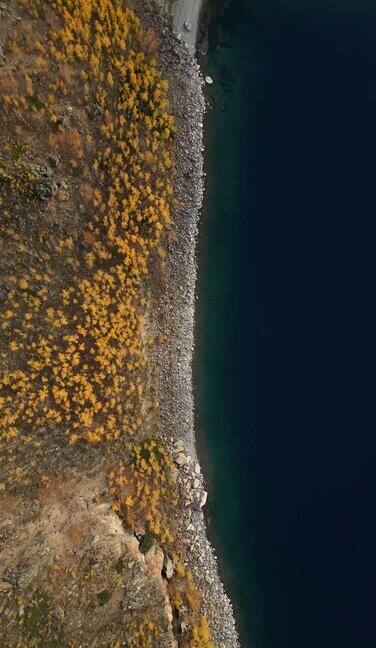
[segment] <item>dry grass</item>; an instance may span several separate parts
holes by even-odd
[[[142,432],[145,423],[141,408],[147,378],[148,356],[143,333],[144,287],[150,255],[159,249],[171,221],[172,185],[166,170],[171,168],[173,120],[168,111],[167,83],[160,78],[155,60],[139,49],[144,35],[136,15],[115,2],[56,1],[47,9],[43,3],[34,3],[30,14],[21,21],[18,40],[12,35],[6,50],[20,61],[14,77],[11,63],[0,79],[0,93],[4,110],[2,127],[3,147],[0,161],[3,240],[4,247],[12,241],[12,257],[17,256],[17,267],[6,255],[3,261],[4,291],[0,316],[1,358],[6,370],[0,380],[1,436],[4,442],[17,438],[20,443],[45,443],[49,436],[65,438],[72,444],[80,440],[96,443]],[[151,32],[145,33],[145,52],[157,44]]]
[[[75,466],[83,473],[90,467],[106,464],[113,505],[131,532],[144,527],[168,552],[174,552],[174,537],[178,522],[178,494],[171,457],[155,434],[159,424],[149,349],[154,342],[145,325],[152,286],[148,272],[151,261],[163,273],[166,240],[170,235],[173,208],[174,122],[168,102],[168,83],[158,71],[158,34],[143,29],[134,11],[118,0],[11,0],[9,14],[0,30],[4,37],[4,64],[0,68],[0,322],[0,488],[4,507],[63,481]],[[73,588],[74,596],[86,599],[81,613],[89,620],[96,592],[84,565],[86,554],[83,561],[72,559],[67,567],[51,569],[52,591],[44,578],[18,601],[17,589],[9,595],[9,620],[20,632],[9,636],[8,646],[73,646],[86,640],[66,639],[57,613],[59,594]],[[190,576],[181,565],[168,590],[178,614],[180,605],[188,609],[188,632],[178,640],[180,646],[212,646],[206,623],[200,616],[201,597]],[[113,646],[158,646],[158,630],[153,619],[140,615],[129,624],[127,641],[118,638],[119,626],[109,632]],[[89,529],[79,520],[71,519],[64,530],[64,541],[73,553],[83,547]],[[113,586],[112,576],[94,583],[104,591]],[[22,526],[27,518],[21,511],[15,523]],[[9,540],[15,559],[17,563],[17,547]],[[67,608],[76,601],[64,598]],[[18,620],[20,605],[26,613]],[[101,615],[95,618],[100,630]]]

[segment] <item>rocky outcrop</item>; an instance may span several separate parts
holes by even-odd
[[[34,632],[42,635],[47,643],[49,636],[57,635],[65,645],[91,646],[96,637],[101,636],[101,646],[127,635],[130,641],[145,620],[158,627],[158,647],[163,648],[175,648],[176,644],[172,625],[173,616],[166,584],[174,569],[172,564],[159,545],[154,543],[145,555],[140,552],[138,540],[133,533],[127,532],[106,498],[106,487],[103,474],[89,478],[78,478],[48,484],[33,502],[12,501],[0,502],[0,606],[7,608],[7,617],[0,616],[0,636],[9,638],[2,646],[12,646],[22,639],[26,642],[35,639]]]

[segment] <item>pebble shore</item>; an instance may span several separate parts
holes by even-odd
[[[215,646],[223,648],[240,648],[232,607],[220,579],[216,555],[207,537],[203,509],[208,495],[205,489],[204,479],[198,459],[195,440],[192,365],[194,346],[195,291],[197,270],[196,263],[196,244],[204,187],[203,158],[203,122],[205,110],[204,83],[198,64],[171,28],[168,19],[162,20],[159,25],[153,25],[160,35],[159,62],[163,73],[170,83],[170,102],[177,126],[174,187],[177,204],[174,214],[174,238],[167,251],[163,298],[158,300],[150,324],[155,334],[163,335],[164,341],[154,347],[156,379],[159,391],[161,434],[175,459],[181,495],[181,526],[177,541],[181,552],[204,596],[204,606],[212,631]]]

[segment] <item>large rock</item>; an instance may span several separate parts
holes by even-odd
[[[145,555],[145,561],[147,566],[151,573],[155,576],[161,576],[163,568],[164,562],[164,553],[162,549],[158,544],[154,544]]]
[[[202,507],[206,504],[207,500],[208,493],[204,490],[203,490],[200,495],[199,504],[200,508],[204,508]]]
[[[187,464],[188,462],[188,458],[183,452],[179,452],[175,458],[175,462],[176,462],[178,466],[183,466]]]
[[[169,580],[174,576],[175,570],[174,564],[172,560],[167,556],[165,557],[164,566],[164,574],[167,580]]]
[[[175,453],[179,453],[184,451],[184,443],[180,440],[178,440],[174,445],[174,451]]]

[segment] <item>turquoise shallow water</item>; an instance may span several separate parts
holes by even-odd
[[[372,605],[376,574],[374,554],[375,528],[370,511],[374,509],[376,412],[374,407],[376,352],[375,336],[376,252],[375,194],[376,10],[373,2],[345,0],[251,0],[217,1],[203,68],[215,81],[208,94],[206,173],[208,180],[200,242],[199,296],[195,385],[196,389],[197,425],[210,481],[210,495],[207,510],[210,532],[217,548],[226,584],[234,602],[244,648],[374,647],[376,639]]]

